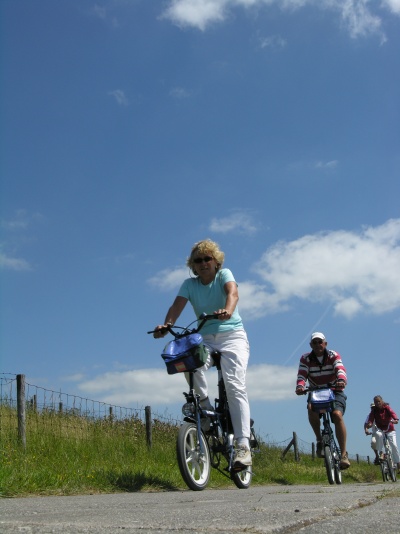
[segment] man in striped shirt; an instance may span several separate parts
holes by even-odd
[[[327,342],[323,333],[319,332],[314,332],[311,336],[310,342],[311,352],[305,354],[301,356],[298,372],[296,391],[296,395],[303,395],[307,380],[310,387],[329,387],[334,385],[335,395],[335,399],[331,416],[332,420],[335,425],[335,432],[342,455],[341,464],[341,469],[347,469],[350,465],[346,446],[347,432],[343,416],[345,412],[347,397],[343,391],[347,383],[347,379],[346,370],[342,362],[340,354],[335,351],[327,349]],[[320,414],[312,410],[309,402],[308,404],[308,416],[310,424],[315,434],[317,443],[317,457],[323,457],[320,418]]]

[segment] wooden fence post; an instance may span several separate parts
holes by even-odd
[[[147,445],[150,450],[152,446],[152,430],[151,411],[151,407],[146,405],[145,409],[146,429],[146,435]]]
[[[293,441],[294,451],[295,461],[298,462],[300,461],[300,457],[298,447],[298,443],[297,436],[296,432],[293,432]]]
[[[19,373],[16,378],[17,378],[17,407],[18,429],[18,438],[24,450],[26,449],[26,413],[25,390],[25,375]]]

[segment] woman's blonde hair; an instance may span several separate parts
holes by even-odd
[[[217,264],[216,270],[221,270],[224,260],[225,254],[220,250],[219,245],[215,242],[209,239],[205,239],[194,244],[191,250],[190,256],[187,259],[186,264],[197,277],[197,273],[195,269],[195,264],[193,261],[194,256],[198,253],[203,254],[208,254],[216,260]]]

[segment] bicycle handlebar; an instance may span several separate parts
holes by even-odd
[[[331,389],[335,391],[336,391],[336,383],[329,383],[325,386],[310,386],[306,388],[303,389],[302,394],[304,395],[310,392],[318,390],[327,389]],[[338,391],[343,391],[343,388],[337,388]]]
[[[174,326],[177,328],[183,330],[183,332],[178,332],[174,330],[173,325],[168,324],[166,327],[146,332],[148,334],[153,334],[157,332],[165,333],[167,331],[171,333],[175,338],[184,337],[190,334],[199,332],[204,325],[207,321],[212,319],[216,319],[224,313],[220,313],[210,314],[202,313],[197,320],[201,321],[196,328],[189,330],[189,326],[194,323],[190,323],[187,327]]]

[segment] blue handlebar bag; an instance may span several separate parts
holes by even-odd
[[[202,366],[206,363],[209,354],[208,350],[204,344],[202,336],[198,332],[184,337],[175,339],[166,344],[161,355],[165,362],[168,374],[172,374],[192,371]]]

